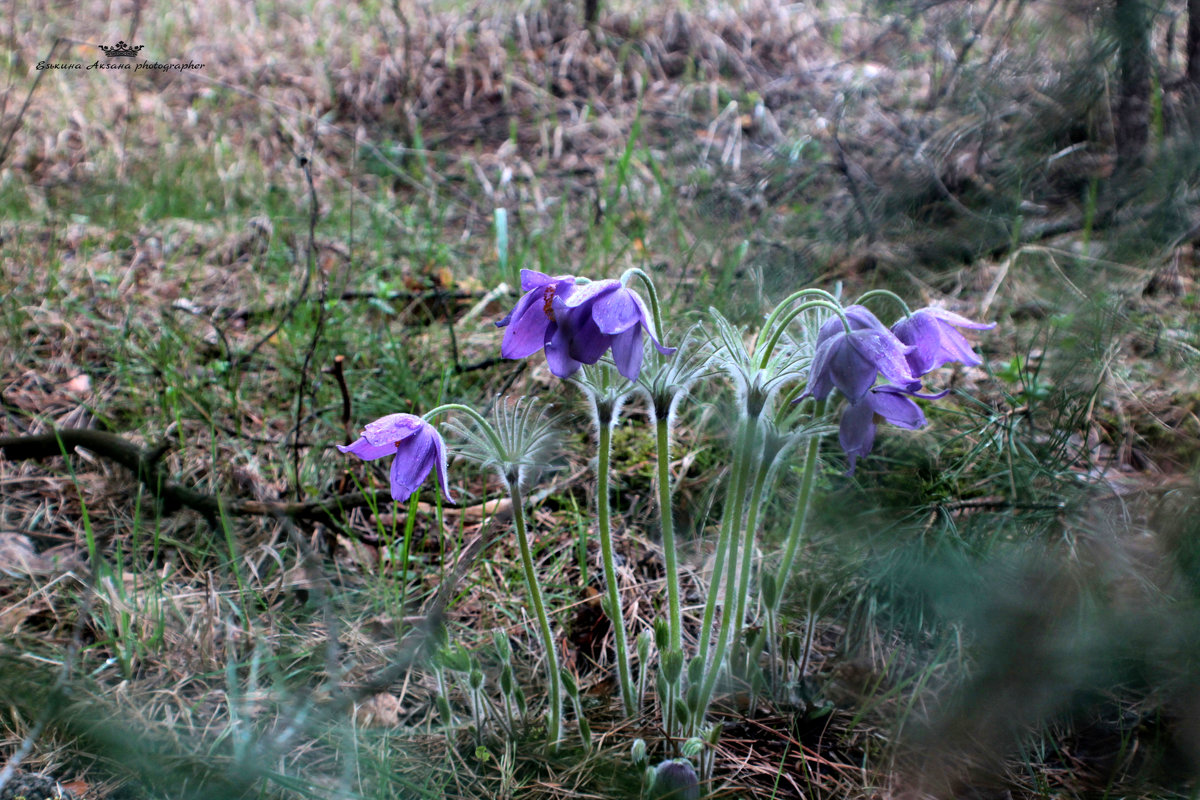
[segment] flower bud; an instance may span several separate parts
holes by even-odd
[[[690,719],[689,709],[683,699],[676,699],[674,706],[674,712],[676,720],[678,726],[686,728]]]
[[[801,637],[793,632],[786,635],[785,644],[786,657],[797,663],[801,661],[803,653],[803,645]]]
[[[492,630],[492,635],[499,657],[503,663],[508,663],[511,658],[511,647],[507,635],[500,629]]]
[[[681,758],[663,762],[655,768],[649,796],[653,800],[699,800],[700,796],[699,782],[694,768],[689,761]]]
[[[656,646],[661,653],[667,651],[669,636],[669,629],[668,622],[664,619],[660,618],[655,620],[654,627]]]
[[[633,742],[631,749],[631,756],[635,765],[641,765],[646,761],[647,747],[645,740],[640,737]]]
[[[778,584],[775,574],[769,571],[764,571],[760,579],[761,594],[766,605],[770,608],[774,608],[778,597]]]
[[[639,635],[636,641],[636,647],[639,660],[639,663],[644,664],[649,660],[650,648],[654,638],[654,632],[649,628],[645,628]]]
[[[436,703],[440,717],[443,723],[447,725],[451,724],[453,717],[451,706],[446,698],[439,694],[436,699]]]
[[[578,698],[578,688],[575,680],[571,673],[565,669],[560,669],[560,675],[563,687],[568,696],[574,699]]]
[[[590,724],[585,717],[581,716],[578,719],[578,723],[581,739],[585,746],[585,748],[590,748],[592,738]]]
[[[692,686],[700,683],[703,676],[704,664],[703,660],[699,655],[691,659],[688,665],[688,681]]]
[[[677,648],[666,653],[662,660],[661,669],[668,684],[673,685],[677,683],[681,675],[684,661],[684,656],[682,651]]]
[[[692,684],[688,689],[686,695],[686,702],[688,706],[695,714],[699,714],[703,710],[698,707],[700,702],[700,685],[698,682]]]

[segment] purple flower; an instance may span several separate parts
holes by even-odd
[[[946,395],[945,391],[935,395],[920,395],[895,386],[882,385],[869,390],[860,401],[848,404],[843,413],[839,429],[839,442],[849,458],[848,476],[854,474],[857,458],[866,456],[872,448],[875,436],[877,422],[881,420],[906,429],[915,429],[925,426],[926,420],[923,411],[911,398],[936,399]]]
[[[337,446],[344,453],[351,453],[364,460],[373,460],[394,454],[390,475],[391,497],[397,501],[405,501],[422,483],[436,465],[438,481],[443,495],[449,502],[454,502],[448,488],[447,459],[444,441],[435,428],[420,417],[404,412],[385,416],[366,425],[360,438],[348,446]]]
[[[525,292],[511,312],[502,320],[496,323],[496,327],[507,327],[501,346],[501,353],[504,358],[515,359],[524,358],[542,349],[556,333],[558,328],[552,304],[553,299],[569,296],[575,285],[575,278],[569,275],[551,276],[532,270],[521,270],[521,287]]]
[[[952,312],[936,307],[928,307],[919,310],[894,324],[892,330],[897,338],[913,348],[905,357],[914,376],[921,376],[948,362],[957,361],[967,365],[979,365],[981,361],[965,338],[957,329],[987,330],[995,327],[995,323],[987,324],[974,322]]]
[[[685,759],[672,759],[661,763],[656,767],[650,790],[650,797],[654,800],[699,800],[700,794],[699,782],[694,768],[690,762]]]
[[[853,403],[858,403],[875,383],[877,375],[882,375],[887,381],[913,390],[920,384],[911,372],[906,356],[913,348],[903,343],[863,306],[853,305],[844,310],[851,329],[848,333],[839,317],[824,323],[819,330],[807,388],[804,394],[822,401],[835,386]]]
[[[547,335],[545,349],[551,372],[560,377],[569,377],[584,364],[595,364],[610,347],[619,373],[631,381],[637,379],[643,358],[643,329],[647,332],[656,348],[664,355],[675,353],[674,348],[665,347],[656,339],[650,326],[648,310],[639,295],[616,280],[603,280],[576,287],[564,297],[559,295],[553,298],[551,315],[558,327]]]

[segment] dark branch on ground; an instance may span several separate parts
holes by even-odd
[[[61,429],[48,433],[28,436],[0,437],[0,453],[6,460],[38,460],[71,454],[81,447],[130,470],[142,485],[160,502],[164,513],[172,513],[186,508],[200,513],[215,528],[221,516],[274,516],[293,520],[338,525],[346,512],[355,508],[384,506],[391,502],[390,491],[357,492],[303,502],[265,501],[232,499],[197,491],[169,480],[160,463],[167,447],[142,448],[115,434],[88,429]]]

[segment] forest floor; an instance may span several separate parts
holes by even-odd
[[[0,90],[0,756],[20,768],[0,798],[55,796],[34,774],[52,775],[78,797],[625,798],[640,792],[629,749],[638,736],[665,754],[656,711],[624,719],[612,690],[611,629],[600,609],[587,410],[536,358],[501,360],[496,322],[516,301],[519,268],[611,278],[634,266],[654,276],[675,336],[714,308],[751,332],[792,289],[816,285],[847,297],[887,287],[916,307],[934,303],[998,327],[971,336],[984,363],[940,371],[941,399],[920,433],[885,427],[852,478],[830,436],[810,532],[784,606],[805,665],[786,693],[722,695],[713,797],[1191,797],[1200,753],[1198,504],[1200,160],[1167,14],[1156,16],[1151,134],[1144,164],[1114,165],[1110,98],[1116,58],[1103,9],[994,0],[909,5],[820,3],[605,8],[590,27],[574,4],[485,1],[473,6],[225,0],[189,5],[85,1],[74,5],[12,4]],[[565,661],[579,683],[595,746],[546,752],[537,720],[506,734],[469,725],[471,659],[497,684],[492,631],[505,631],[536,712],[540,656],[496,479],[455,462],[456,506],[427,490],[406,509],[377,501],[387,467],[351,462],[335,450],[375,417],[455,401],[485,408],[507,394],[555,402],[566,456],[530,494],[538,558]],[[714,384],[680,408],[673,470],[690,626],[705,596],[715,491],[729,461],[730,391]],[[621,591],[635,635],[657,618],[664,595],[653,488],[654,443],[640,401],[614,435]],[[143,60],[203,65],[193,70],[90,69],[117,40],[145,46]],[[796,489],[787,470],[764,518],[764,547],[779,541]],[[448,646],[437,671],[423,657],[427,622],[444,609]],[[439,719],[437,695],[450,697],[457,725]]]

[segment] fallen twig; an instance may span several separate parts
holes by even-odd
[[[159,463],[167,447],[143,448],[116,434],[89,429],[59,429],[48,433],[24,436],[0,437],[0,456],[7,460],[39,460],[71,454],[80,447],[130,470],[159,502],[164,513],[172,513],[185,508],[201,513],[215,528],[221,515],[237,517],[269,516],[338,526],[346,512],[361,507],[388,508],[392,502],[390,489],[345,493],[303,502],[267,501],[227,498],[198,491],[169,480]],[[459,514],[471,520],[481,520],[507,513],[507,500],[494,500],[472,506],[447,508],[446,513]],[[531,499],[535,505],[554,493],[563,491],[581,479],[586,472],[582,470],[552,484]],[[423,503],[417,506],[422,513],[433,513],[433,507]],[[363,535],[362,540],[370,541],[372,537]]]
[[[229,516],[271,516],[332,524],[347,511],[355,508],[385,505],[391,502],[390,491],[356,492],[304,502],[266,501],[232,499],[197,491],[169,480],[160,464],[162,448],[144,449],[115,434],[88,429],[60,429],[44,434],[14,437],[0,437],[0,454],[7,460],[38,460],[71,454],[78,448],[83,448],[129,469],[160,503],[165,514],[185,508],[199,512],[215,527],[222,513]]]

